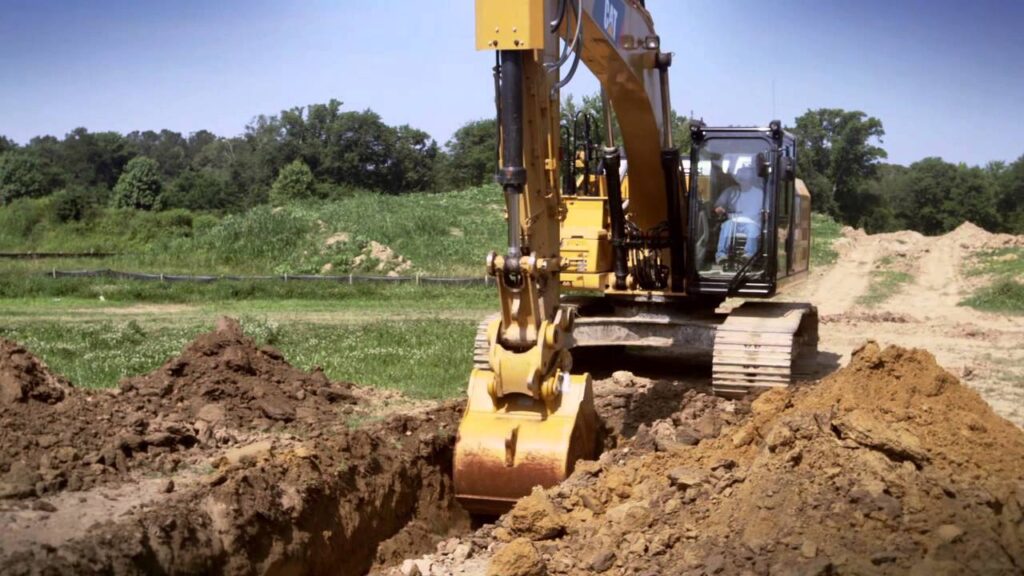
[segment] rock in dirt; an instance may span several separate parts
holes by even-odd
[[[544,576],[547,572],[544,561],[532,542],[526,538],[517,538],[500,549],[493,557],[487,571],[487,576]]]
[[[515,535],[526,537],[533,540],[543,540],[553,538],[560,535],[564,530],[564,524],[560,514],[544,490],[539,487],[535,487],[531,495],[520,500],[519,504],[508,514],[503,519],[502,525]]]

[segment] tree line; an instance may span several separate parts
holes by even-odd
[[[349,193],[354,189],[368,189],[390,194],[434,190],[448,164],[446,154],[426,132],[407,125],[389,126],[372,110],[346,111],[338,100],[256,117],[238,137],[221,137],[205,129],[186,135],[174,131],[92,132],[78,127],[63,137],[38,136],[21,146],[0,135],[0,205],[21,198],[54,197],[54,208],[60,220],[80,219],[95,207],[110,206],[148,210],[183,208],[192,210],[237,211],[270,201],[285,201],[295,198],[332,198]]]
[[[885,134],[882,121],[862,112],[837,109],[810,110],[798,117],[791,129],[798,138],[798,171],[810,189],[815,210],[829,214],[841,222],[875,232],[909,229],[928,234],[944,233],[968,220],[990,231],[1024,233],[1024,154],[1011,163],[993,161],[982,167],[947,162],[937,157],[925,158],[908,166],[886,163],[887,153],[881,145]]]
[[[467,122],[442,147],[428,133],[408,125],[390,126],[371,110],[344,111],[342,102],[333,100],[256,117],[238,137],[222,137],[203,129],[187,135],[173,131],[93,132],[79,127],[62,137],[38,136],[21,146],[0,135],[0,205],[22,198],[52,197],[53,216],[62,221],[81,220],[98,208],[109,206],[144,210],[183,209],[203,211],[238,211],[269,202],[278,204],[297,199],[332,199],[363,189],[390,194],[457,189],[494,181],[497,133],[493,118]],[[911,228],[927,234],[945,233],[967,219],[991,231],[1024,232],[1024,154],[1013,163],[993,162],[978,168],[930,157],[907,166],[886,163],[883,122],[860,111],[822,109],[806,111],[789,128],[799,138],[798,171],[812,192],[814,209],[871,232]],[[579,103],[568,97],[562,105],[563,145],[567,148],[572,130],[588,115],[593,121],[591,136],[600,144],[604,130],[599,96],[585,96]],[[688,119],[671,112],[674,143],[687,153],[689,147]],[[613,125],[613,136],[619,141],[619,126]]]

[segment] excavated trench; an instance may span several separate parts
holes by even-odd
[[[309,442],[278,441],[250,443],[222,456],[231,462],[186,484],[178,493],[152,495],[124,516],[92,527],[88,532],[54,546],[25,543],[0,555],[0,571],[6,574],[62,573],[148,573],[329,574],[356,575],[367,573],[374,565],[385,565],[431,551],[441,538],[465,533],[470,527],[468,515],[455,503],[451,480],[454,433],[460,409],[450,404],[418,415],[392,417],[379,424]],[[32,499],[21,511],[7,510],[8,516],[55,509],[39,502],[62,502],[61,507],[76,503],[58,498]]]
[[[452,479],[453,450],[462,402],[395,412],[394,399],[291,367],[275,349],[255,346],[233,321],[223,321],[215,332],[201,336],[155,372],[123,381],[118,391],[97,393],[78,390],[17,344],[5,342],[0,355],[0,382],[5,392],[0,412],[0,523],[6,526],[0,541],[0,573],[329,574],[355,575],[385,571],[406,559],[434,552],[440,541],[468,534],[473,527],[469,515],[455,502]],[[598,409],[606,424],[607,446],[679,405],[690,385],[651,380],[639,383],[600,372],[596,387]]]
[[[366,574],[370,569],[434,550],[438,540],[470,530],[470,518],[455,502],[452,481],[453,446],[462,404],[455,402],[429,408],[403,407],[400,398],[327,379],[321,371],[305,372],[292,368],[274,348],[256,346],[234,321],[223,320],[214,332],[200,336],[173,359],[150,374],[122,381],[118,390],[102,392],[78,390],[17,343],[0,341],[0,526],[0,574],[104,573],[121,574]]]

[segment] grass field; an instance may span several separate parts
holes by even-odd
[[[211,301],[201,304],[124,304],[115,306],[94,299],[10,298],[0,300],[0,336],[22,343],[79,387],[112,387],[123,377],[149,372],[176,354],[197,335],[212,328],[218,315],[226,314],[239,317],[247,333],[261,344],[268,343],[280,348],[290,363],[306,370],[319,365],[330,378],[399,390],[416,398],[442,398],[461,394],[468,376],[473,338],[477,323],[496,306],[492,287],[442,289],[405,287],[361,288],[341,301],[296,300]]]
[[[363,193],[339,201],[299,204],[281,208],[260,207],[243,214],[220,216],[173,211],[155,213],[105,209],[86,222],[58,224],[48,218],[46,200],[20,201],[0,209],[0,251],[118,252],[117,257],[0,262],[0,336],[21,342],[80,387],[112,387],[123,377],[151,371],[176,354],[198,334],[211,329],[219,315],[235,316],[258,342],[276,345],[293,364],[306,370],[320,365],[331,378],[395,389],[416,397],[436,398],[462,394],[470,367],[470,351],[477,322],[498,308],[494,287],[388,285],[290,281],[224,281],[201,283],[46,277],[48,270],[107,269],[187,274],[202,273],[252,275],[320,272],[328,264],[331,274],[379,273],[372,258],[358,266],[352,263],[371,241],[384,244],[413,263],[405,272],[447,276],[482,276],[484,255],[504,244],[502,195],[495,185],[448,193],[391,196]],[[814,214],[813,264],[821,267],[836,260],[830,242],[839,235],[839,224]]]
[[[20,200],[0,209],[0,251],[25,252],[112,252],[120,255],[105,259],[53,260],[20,263],[20,271],[43,272],[52,268],[102,268],[169,273],[253,274],[317,274],[329,265],[332,274],[387,272],[391,265],[369,255],[360,263],[353,263],[359,255],[367,253],[371,242],[377,242],[412,262],[406,273],[457,276],[481,276],[485,253],[504,245],[504,202],[498,186],[487,186],[439,194],[424,193],[393,196],[364,192],[338,201],[298,203],[284,207],[261,206],[239,215],[194,214],[178,210],[152,213],[139,211],[106,209],[84,222],[57,223],[49,216],[48,199]]]

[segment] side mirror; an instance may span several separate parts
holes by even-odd
[[[769,172],[769,164],[764,154],[759,152],[756,156],[755,160],[757,173],[758,177],[762,179],[767,177]]]
[[[790,181],[795,180],[795,171],[796,173],[795,159],[788,157],[783,157],[783,173],[785,180]]]

